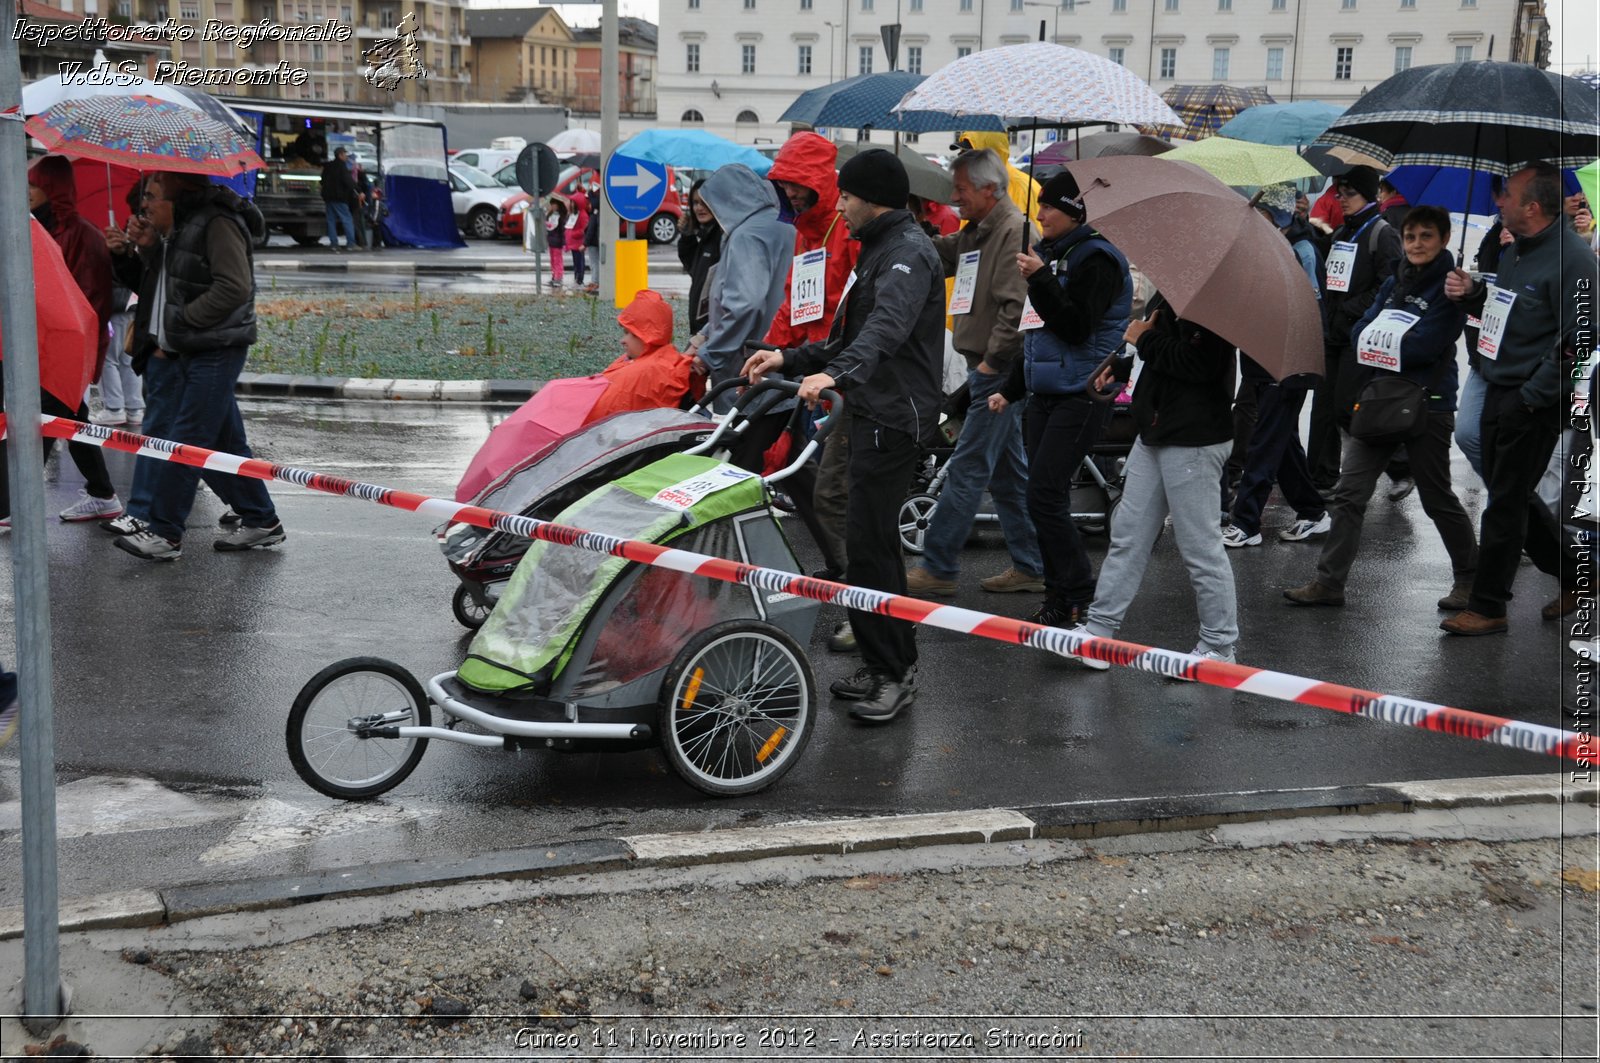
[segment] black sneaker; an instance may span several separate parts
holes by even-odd
[[[909,675],[903,680],[895,680],[880,672],[872,677],[872,686],[867,695],[850,708],[850,715],[857,720],[873,723],[888,723],[913,704],[915,697],[915,682]]]
[[[1025,619],[1029,622],[1046,626],[1069,628],[1078,626],[1084,623],[1087,617],[1087,604],[1079,603],[1060,605],[1047,602]]]
[[[850,676],[834,680],[830,686],[830,692],[837,699],[850,701],[859,701],[869,695],[876,677],[870,668],[862,666]]]

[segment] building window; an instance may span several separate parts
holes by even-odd
[[[755,0],[743,0],[743,8],[746,10],[755,10],[756,6]]]
[[[813,0],[800,0],[800,10],[805,11],[809,11],[813,9]]]
[[[1412,64],[1412,46],[1397,46],[1395,50],[1394,65],[1394,73],[1398,73],[1410,68]]]
[[[1108,58],[1113,62],[1119,65],[1123,65],[1125,60],[1125,48],[1120,46],[1115,46],[1108,49]]]
[[[1401,9],[1415,9],[1415,0],[1401,0],[1400,5]]]
[[[1285,51],[1284,47],[1270,47],[1267,52],[1266,79],[1270,81],[1278,81],[1283,79],[1283,64]]]
[[[798,45],[797,60],[797,73],[801,75],[810,75],[812,71],[812,46],[808,44]]]
[[[1010,10],[1013,12],[1023,12],[1023,0],[1010,0]]]
[[[1341,10],[1356,10],[1356,0],[1341,0]]]
[[[923,10],[923,0],[910,0],[909,10],[913,13],[921,13]]]
[[[1125,13],[1127,9],[1127,0],[1112,0],[1111,10],[1115,13]]]
[[[958,46],[956,50],[956,58],[958,59],[963,58],[972,54],[972,48],[969,46]]]
[[[1461,8],[1477,8],[1477,0],[1461,0]]]
[[[756,46],[752,44],[742,44],[741,49],[741,74],[754,74],[756,62]]]
[[[1351,76],[1353,56],[1353,47],[1337,47],[1334,80],[1350,80]]]
[[[688,0],[687,6],[691,10],[697,10],[701,8],[700,0]]]
[[[861,11],[871,13],[874,9],[874,0],[860,0]]]
[[[1165,0],[1164,9],[1168,12],[1179,12],[1179,0]]]
[[[1287,7],[1287,0],[1272,0],[1271,5],[1271,11],[1286,11]]]
[[[736,123],[745,124],[758,124],[760,120],[754,111],[746,109],[740,111],[736,118]]]
[[[858,47],[858,74],[866,75],[873,73],[873,48],[870,44]]]
[[[1230,49],[1225,47],[1219,47],[1213,49],[1213,66],[1212,79],[1218,81],[1225,81],[1229,77]]]
[[[907,50],[906,72],[915,75],[921,75],[923,71],[923,50],[921,46],[909,46]]]
[[[180,17],[184,20],[195,20],[199,18],[199,3],[185,2],[179,5]]]
[[[1455,62],[1460,63],[1471,62],[1473,59],[1474,46],[1470,44],[1464,45],[1457,45],[1455,49]]]
[[[704,117],[702,113],[695,109],[689,109],[684,112],[679,120],[683,123],[700,123],[704,122]]]
[[[1176,75],[1176,48],[1162,48],[1160,53],[1159,78],[1164,79],[1173,79]]]
[[[686,45],[686,71],[690,73],[696,73],[700,72],[700,45],[697,43],[690,43]]]
[[[1232,0],[1217,0],[1217,10],[1220,12],[1232,12]]]
[[[959,0],[959,11],[963,13],[971,13],[973,9],[973,5],[972,0]]]

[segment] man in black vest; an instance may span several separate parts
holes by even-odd
[[[162,172],[151,184],[146,218],[135,220],[129,231],[149,270],[156,274],[147,325],[135,341],[174,376],[169,435],[174,441],[249,458],[250,454],[234,390],[256,330],[249,208],[234,192],[196,175]],[[115,540],[115,545],[136,557],[175,562],[181,555],[181,541],[201,474],[195,466],[163,461],[155,477],[147,527]],[[279,545],[286,538],[263,480],[239,476],[209,480],[242,523],[213,544],[220,551],[239,551]]]

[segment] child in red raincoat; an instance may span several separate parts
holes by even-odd
[[[619,314],[618,321],[624,330],[624,354],[601,372],[610,384],[589,413],[586,424],[620,412],[656,408],[678,407],[691,392],[692,383],[701,379],[692,375],[690,359],[673,346],[673,311],[654,290],[644,289],[637,293],[632,303]]]

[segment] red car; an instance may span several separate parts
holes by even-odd
[[[619,234],[625,238],[642,238],[656,244],[671,244],[676,241],[684,211],[674,169],[667,167],[668,188],[661,206],[655,215],[644,223],[621,223]],[[526,192],[520,192],[504,200],[500,210],[498,228],[499,236],[521,240],[523,233],[523,217],[532,199]],[[570,198],[581,188],[598,187],[600,173],[593,167],[568,166],[562,171],[556,187],[557,193]],[[503,180],[503,171],[495,175],[497,180]],[[514,176],[509,183],[515,184]]]

